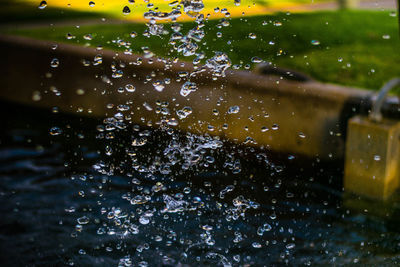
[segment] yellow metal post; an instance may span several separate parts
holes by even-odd
[[[346,144],[345,167],[345,175],[344,184],[345,190],[369,197],[381,199],[383,200],[389,198],[399,186],[400,182],[400,122],[386,119],[382,119],[380,122],[376,122],[367,117],[357,116],[348,121],[348,132]]]

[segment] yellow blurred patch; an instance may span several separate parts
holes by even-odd
[[[168,5],[176,0],[165,1],[167,0],[156,0],[148,1],[138,0],[131,5],[128,0],[97,1],[95,0],[86,1],[78,0],[49,0],[47,3],[48,7],[71,9],[79,11],[89,11],[102,13],[115,18],[138,21],[145,21],[142,14],[150,9],[158,8],[159,11],[169,12],[173,9]],[[227,9],[231,17],[237,17],[245,15],[249,15],[268,14],[280,11],[292,9],[297,10],[301,10],[301,6],[304,6],[304,1],[292,0],[281,1],[267,0],[259,0],[255,1],[251,0],[242,0],[240,6],[235,6],[234,0],[204,0],[203,2],[205,7],[202,13],[209,16],[210,19],[223,17],[227,14],[222,14],[220,11],[225,8]],[[42,1],[32,0],[19,0],[22,2],[37,5]],[[122,11],[125,6],[128,6],[131,11],[129,15],[124,15]],[[178,20],[194,20],[191,18],[185,14],[182,15]],[[150,3],[155,6],[149,8],[147,5]],[[94,6],[89,5],[90,2],[95,2]],[[214,11],[218,6],[219,12]]]

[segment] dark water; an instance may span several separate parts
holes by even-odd
[[[117,266],[127,259],[135,266],[328,266],[354,265],[365,266],[397,266],[400,261],[400,230],[398,206],[392,204],[385,215],[378,216],[365,207],[358,211],[345,206],[342,193],[340,174],[337,166],[315,165],[312,169],[302,168],[302,164],[294,160],[284,163],[284,171],[277,173],[250,160],[243,160],[243,171],[237,174],[210,168],[199,168],[195,171],[181,173],[172,179],[168,176],[149,176],[133,171],[128,175],[104,176],[93,170],[92,165],[103,157],[98,152],[101,142],[93,137],[98,121],[51,114],[47,112],[8,105],[2,103],[2,125],[0,151],[0,246],[2,266]],[[149,193],[157,182],[162,183],[163,190],[151,194],[151,200],[143,204],[132,205],[126,198]],[[165,195],[187,203],[183,211],[165,212]],[[55,125],[61,126],[66,130],[61,136],[49,136],[49,128]],[[234,210],[234,200],[241,196],[246,205]],[[221,197],[220,192],[229,185],[234,185],[234,189]],[[230,213],[238,215],[237,219],[228,218]],[[259,235],[259,227],[264,225],[264,231]],[[79,218],[83,229],[77,228]],[[141,182],[132,183],[134,178]],[[87,218],[89,223],[81,223]]]

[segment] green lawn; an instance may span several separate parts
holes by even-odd
[[[375,90],[381,87],[384,82],[395,76],[400,76],[400,45],[398,23],[398,18],[388,11],[354,11],[328,12],[269,15],[232,19],[228,27],[217,28],[218,21],[208,21],[205,28],[206,36],[200,44],[200,50],[211,56],[216,51],[223,51],[227,53],[234,64],[251,65],[251,58],[257,56],[266,61],[270,61],[278,66],[290,68],[306,73],[320,81],[367,88]],[[145,24],[129,24],[115,25],[83,26],[78,29],[73,26],[68,26],[49,29],[19,30],[13,33],[41,39],[45,39],[63,42],[84,44],[89,43],[93,46],[101,45],[107,48],[119,50],[124,49],[112,42],[118,38],[131,41],[133,52],[140,53],[143,46],[147,46],[159,56],[176,56],[176,52],[171,52],[168,43],[169,34],[162,38],[155,36],[148,38],[140,34],[146,29]],[[185,32],[193,27],[194,23],[183,23],[183,31]],[[90,32],[94,37],[92,41],[84,40],[82,36]],[[65,36],[69,32],[77,37],[72,40],[67,40]],[[132,31],[136,31],[139,36],[133,39],[128,35]],[[256,39],[248,38],[250,32],[256,34]],[[222,32],[222,37],[217,39],[217,32]],[[192,60],[190,57],[183,60]],[[165,25],[168,30],[170,25]],[[264,20],[267,24],[263,25]]]

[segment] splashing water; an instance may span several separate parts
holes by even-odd
[[[176,79],[162,77],[178,60],[161,59],[147,46],[141,47],[142,56],[128,63],[119,62],[115,57],[109,66],[102,66],[112,73],[100,75],[101,81],[111,88],[110,92],[129,95],[131,99],[123,103],[107,103],[107,116],[97,127],[96,139],[102,146],[98,151],[100,159],[93,164],[93,169],[99,176],[96,187],[78,191],[79,197],[86,199],[97,196],[97,207],[85,208],[86,214],[77,216],[72,236],[82,238],[86,231],[93,231],[100,237],[104,251],[120,255],[118,266],[151,266],[151,256],[145,256],[150,252],[159,252],[165,265],[178,265],[182,262],[214,263],[219,266],[232,266],[253,261],[252,257],[236,254],[228,257],[229,252],[242,249],[242,244],[247,244],[248,250],[260,250],[268,246],[268,242],[274,238],[271,233],[277,231],[278,224],[273,223],[277,216],[273,208],[269,217],[261,210],[261,206],[252,194],[241,189],[239,177],[243,172],[242,156],[249,156],[262,165],[266,172],[272,176],[280,173],[283,168],[270,162],[264,151],[257,152],[251,147],[234,147],[233,151],[225,147],[223,139],[214,133],[231,130],[226,122],[222,128],[203,121],[191,122],[196,113],[207,111],[191,108],[189,101],[206,101],[195,97],[204,85],[196,79],[205,73],[215,80],[224,78],[232,63],[226,51],[213,51],[209,58],[205,41],[207,18],[203,13],[204,5],[203,0],[183,0],[168,3],[171,10],[163,11],[146,1],[148,9],[143,15],[147,25],[143,33],[131,31],[125,37],[112,39],[113,44],[124,49],[125,54],[132,55],[131,43],[140,34],[152,41],[165,42],[170,50],[193,63],[193,69],[178,72]],[[177,97],[188,101],[187,105],[178,104],[175,97],[166,101],[148,99],[141,103],[134,97],[141,92],[141,83],[149,86],[151,93],[163,99],[164,93],[173,88],[178,88]],[[144,62],[162,62],[165,67],[147,74],[142,80],[124,68],[128,64],[139,66]],[[223,108],[217,107],[212,111],[213,118],[236,117],[247,108],[241,104]],[[207,175],[211,173],[235,179],[223,184],[205,179],[202,185],[190,179],[195,176]],[[285,235],[283,258],[289,258],[295,246],[295,240],[290,232],[281,226]],[[104,65],[103,55],[99,52],[92,60],[82,60],[84,67]],[[219,21],[218,28],[230,27],[229,13],[226,8],[218,9],[225,17]],[[186,30],[176,19],[188,15],[195,23]],[[183,123],[190,123],[192,133],[183,134],[176,129]],[[121,179],[123,186],[117,191],[108,186],[116,179]],[[64,135],[62,128],[54,127],[49,130],[51,136]],[[248,224],[255,219],[250,232],[244,234],[240,224]],[[115,191],[117,201],[111,205],[105,195]],[[123,6],[122,10],[123,16],[129,16],[135,7]],[[256,141],[249,134],[241,144],[255,145]],[[143,112],[152,113],[157,120],[147,122]],[[132,116],[141,116],[142,125],[133,124]],[[97,37],[94,33],[84,35],[84,40],[90,41]],[[55,57],[49,66],[56,68],[61,64]],[[253,63],[262,63],[262,58],[255,56],[249,60]],[[257,39],[256,33],[249,33],[248,38],[252,40]],[[85,176],[79,181],[90,184],[90,179]],[[81,249],[79,255],[88,255],[87,249]],[[265,126],[257,131],[267,132],[269,128]],[[172,83],[179,83],[178,87],[168,88]],[[67,34],[66,39],[74,39],[75,35]],[[175,181],[180,180],[185,185],[177,186]],[[273,124],[271,130],[277,130],[279,125]],[[234,0],[235,5],[241,5],[241,0]],[[217,36],[222,39],[224,35],[221,30]],[[75,214],[75,208],[69,208],[70,213]],[[173,246],[175,255],[168,253]],[[215,185],[216,192],[208,194]],[[94,7],[95,3],[91,1],[88,6]],[[162,23],[171,20],[171,25]],[[224,236],[219,235],[219,231],[224,231]],[[134,247],[129,243],[135,239]],[[274,188],[281,186],[278,181]],[[122,85],[117,81],[126,81]],[[248,121],[255,121],[252,116]],[[250,182],[253,175],[250,171]],[[221,105],[222,97],[217,105]]]
[[[140,125],[132,125],[130,117],[138,104],[133,102],[116,105],[108,104],[108,110],[116,109],[115,113],[104,119],[102,124],[97,127],[97,139],[104,140],[106,144],[103,151],[104,158],[93,165],[93,169],[105,177],[111,177],[118,174],[131,178],[131,189],[121,197],[132,206],[132,210],[115,206],[109,207],[104,203],[100,211],[105,222],[97,228],[97,234],[102,235],[114,236],[121,240],[125,239],[132,235],[140,235],[143,230],[150,227],[158,228],[153,224],[161,218],[167,220],[174,216],[174,222],[185,221],[185,214],[196,214],[202,219],[202,214],[214,210],[228,223],[246,219],[246,213],[259,209],[259,204],[250,198],[235,193],[235,185],[227,185],[219,193],[219,200],[213,205],[207,197],[191,194],[199,191],[190,185],[175,194],[164,193],[177,176],[187,173],[223,169],[233,174],[240,174],[242,170],[241,158],[230,152],[222,152],[223,158],[217,159],[223,150],[223,141],[217,136],[187,133],[183,135],[174,129],[181,121],[185,121],[194,111],[189,105],[175,110],[177,119],[170,110],[170,103],[166,101],[145,102],[141,105],[148,111],[159,115],[159,121],[149,123],[153,128],[147,128]],[[142,16],[148,21],[143,35],[149,38],[169,35],[168,46],[184,57],[194,56],[193,62],[194,68],[191,72],[184,71],[179,72],[177,81],[182,81],[180,96],[187,98],[198,90],[198,84],[190,80],[208,69],[214,79],[225,77],[227,69],[233,65],[227,54],[218,50],[208,60],[204,52],[199,52],[202,48],[202,42],[206,34],[204,30],[207,21],[202,13],[205,4],[200,0],[182,0],[180,3],[176,1],[169,4],[172,10],[167,12],[156,9],[145,12]],[[200,224],[202,232],[197,240],[191,240],[186,249],[185,255],[195,246],[203,246],[214,247],[217,242],[214,237],[212,224]],[[156,92],[162,93],[172,81],[168,79],[153,79],[157,74],[153,73],[145,78],[145,83],[150,82]],[[232,266],[230,260],[221,253],[208,251],[205,255],[206,260],[215,261],[224,266]],[[186,15],[194,19],[196,26],[184,32],[181,24],[175,21],[182,15],[182,8]],[[77,219],[76,233],[82,232],[86,226],[92,223],[90,216],[82,216]],[[112,62],[111,67],[113,80],[124,77],[123,65]],[[152,239],[158,242],[164,239],[177,239],[174,227],[165,228],[166,237],[160,234]],[[134,85],[135,80],[117,89],[119,93],[133,93],[137,91]],[[142,47],[144,60],[154,61],[155,54],[147,47]],[[130,266],[135,262],[129,254],[120,259],[120,266]],[[112,41],[121,47],[127,47],[125,53],[130,54],[129,42],[118,38]],[[227,114],[240,114],[240,106],[232,106],[227,110]],[[92,65],[96,66],[104,63],[101,54],[95,56]],[[149,243],[143,243],[135,249],[140,253],[149,248]],[[154,139],[155,133],[165,135],[163,142],[159,143]],[[224,18],[219,21],[222,28],[230,25],[228,19]],[[165,24],[159,24],[159,21],[171,20],[170,33]],[[125,16],[130,15],[131,9],[126,5],[122,11]],[[238,242],[246,238],[236,233],[234,242]],[[274,169],[265,156],[258,157]],[[262,248],[261,242],[254,242],[253,248]],[[207,125],[208,131],[217,131],[213,125]],[[247,137],[245,143],[256,143],[251,137]],[[252,57],[253,63],[262,62],[260,58]],[[260,232],[270,231],[265,223]],[[147,153],[153,147],[157,147],[157,153]],[[228,9],[221,9],[222,13],[229,17]],[[131,32],[129,36],[134,39],[139,33]],[[165,69],[170,68],[170,62],[165,60]],[[88,35],[83,39],[91,40],[93,35]],[[240,257],[235,257],[235,262],[241,262]],[[143,59],[138,59],[136,64],[140,65]],[[144,261],[138,264],[144,266],[148,263]],[[204,66],[199,66],[202,61],[206,62]],[[104,82],[112,83],[107,77]],[[124,144],[126,137],[131,140]],[[83,190],[79,195],[86,196]],[[235,0],[235,4],[239,6],[240,2]],[[165,177],[162,182],[158,177]],[[142,184],[152,184],[150,187]],[[224,205],[218,201],[225,201]],[[218,116],[219,112],[214,113]]]
[[[211,58],[206,61],[206,66],[213,71],[212,72],[212,73],[214,77],[225,77],[225,71],[231,66],[231,62],[227,55],[225,53],[221,52],[215,52],[215,56]]]
[[[183,97],[189,96],[188,95],[192,92],[193,92],[197,90],[197,85],[193,82],[188,81],[184,83],[181,88],[180,93]]]

